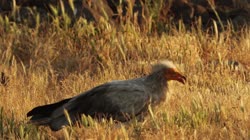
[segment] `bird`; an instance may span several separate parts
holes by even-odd
[[[65,126],[72,124],[76,124],[80,119],[82,115],[89,116],[97,119],[99,118],[110,119],[110,118],[119,122],[127,122],[134,118],[139,118],[145,114],[146,115],[150,106],[154,107],[165,101],[167,96],[168,86],[168,81],[174,80],[179,82],[185,85],[186,78],[175,66],[172,61],[167,60],[163,60],[153,65],[151,72],[147,75],[137,78],[125,80],[117,80],[108,82],[95,87],[71,98],[68,98],[55,103],[50,104],[36,107],[27,113],[27,117],[31,117],[29,121],[31,123],[39,126],[42,125],[49,126],[52,131],[57,131],[61,129]]]

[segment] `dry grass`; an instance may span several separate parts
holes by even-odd
[[[5,19],[0,27],[0,70],[5,72],[9,77],[9,82],[7,86],[0,86],[0,131],[0,137],[6,139],[133,139],[239,139],[250,139],[250,75],[249,71],[250,65],[250,29],[245,29],[238,33],[229,29],[223,32],[212,34],[197,28],[190,30],[171,28],[171,34],[150,34],[129,23],[116,28],[103,19],[95,25],[80,19],[72,28],[63,29],[53,24],[31,29],[23,25],[12,25]],[[150,72],[150,63],[163,59],[169,59],[177,63],[188,79],[187,85],[182,85],[175,82],[170,82],[170,91],[171,97],[160,107],[153,109],[153,114],[148,116],[144,122],[133,121],[125,124],[117,124],[109,121],[97,122],[89,118],[83,118],[83,126],[68,127],[58,132],[52,132],[46,127],[36,127],[27,123],[26,113],[36,106],[54,102],[69,97],[76,95],[99,84],[116,79],[127,79],[141,76]],[[238,70],[228,65],[226,60],[233,60],[241,63]],[[90,122],[90,126],[84,126],[85,122]]]

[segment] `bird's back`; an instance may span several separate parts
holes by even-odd
[[[107,116],[111,116],[116,118],[120,118],[120,120],[126,119],[119,115],[126,113],[125,114],[133,115],[136,114],[141,111],[142,108],[147,104],[149,97],[148,93],[146,92],[145,87],[143,83],[144,79],[142,78],[138,78],[138,79],[119,81],[113,81],[96,87],[82,94],[77,96],[67,103],[65,107],[66,109],[70,110],[74,108],[81,114],[89,115],[94,117],[97,113],[100,114],[104,114]]]

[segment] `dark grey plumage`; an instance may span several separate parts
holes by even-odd
[[[77,121],[81,114],[89,115],[93,117],[110,117],[121,122],[130,120],[133,117],[139,116],[147,112],[148,104],[156,105],[165,100],[166,96],[166,92],[168,88],[167,81],[172,80],[176,80],[184,84],[186,79],[186,78],[179,73],[175,67],[172,62],[166,60],[153,66],[152,73],[147,76],[130,80],[126,80],[114,81],[103,84],[96,87],[77,96],[52,104],[37,107],[28,112],[27,117],[31,116],[30,122],[39,125],[49,125],[52,130],[58,130],[62,128],[62,126],[69,124],[64,114],[64,110],[67,110],[71,120],[74,124]]]

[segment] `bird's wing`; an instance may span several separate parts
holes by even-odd
[[[98,95],[95,96],[92,103],[92,107],[89,111],[88,109],[88,114],[93,114],[97,112],[100,112],[109,114],[113,116],[122,117],[121,114],[131,115],[135,115],[135,116],[145,109],[149,101],[149,97],[145,91],[144,87],[134,84],[128,83],[124,83],[120,82],[122,83],[110,84],[108,89],[105,93]]]
[[[140,80],[136,81],[119,81],[107,83],[94,88],[73,98],[61,107],[57,109],[51,114],[50,119],[50,128],[53,130],[59,130],[64,125],[68,125],[69,123],[67,119],[64,114],[64,110],[67,110],[70,120],[74,122],[79,119],[79,115],[82,114],[89,115],[93,117],[101,115],[100,117],[111,117],[117,120],[122,121],[126,121],[132,118],[131,117],[139,115],[147,109],[147,105],[149,102],[149,94],[145,90],[145,88]]]
[[[120,81],[116,81],[118,82],[112,82],[104,84],[94,88],[91,90],[87,91],[87,92],[77,96],[68,102],[63,108],[67,110],[71,115],[75,113],[88,115],[92,116],[98,113],[108,114],[108,115],[121,117],[120,115],[122,114],[135,115],[139,114],[142,110],[144,110],[147,105],[149,101],[149,97],[145,90],[143,85],[141,84],[134,84],[137,82]],[[53,117],[59,116],[63,111],[59,109],[53,113]]]

